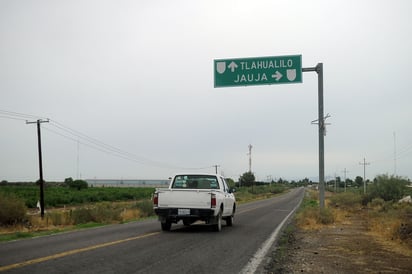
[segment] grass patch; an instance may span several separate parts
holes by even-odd
[[[293,244],[296,240],[294,235],[296,230],[296,226],[295,222],[290,222],[285,228],[279,237],[276,243],[276,248],[271,255],[272,259],[270,263],[266,267],[266,269],[271,271],[267,273],[287,273],[287,270],[283,268],[284,261],[288,259],[288,252],[289,246]]]
[[[14,232],[16,233],[0,234],[0,242],[16,240],[20,239],[29,238],[33,237],[34,235],[33,233],[25,232]]]
[[[316,230],[321,229],[324,225],[337,224],[342,224],[345,222],[349,222],[347,216],[354,214],[362,214],[369,233],[381,241],[392,242],[397,242],[398,244],[412,248],[412,204],[408,203],[401,203],[390,201],[386,201],[382,198],[373,198],[366,206],[362,207],[363,195],[351,192],[335,194],[328,193],[325,203],[328,206],[320,210],[317,199],[318,195],[317,191],[310,190],[306,194],[304,199],[295,217],[296,224],[300,229],[309,230]]]
[[[256,186],[252,188],[253,187],[242,187],[236,188],[235,196],[236,198],[236,203],[241,204],[256,200],[267,199],[278,195],[288,190],[288,188],[282,185],[266,185],[264,186]]]

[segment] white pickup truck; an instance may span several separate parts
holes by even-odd
[[[221,175],[213,174],[178,174],[173,177],[168,188],[157,188],[153,196],[154,210],[161,223],[162,230],[169,231],[172,223],[178,223],[181,219],[184,225],[188,226],[199,220],[214,226],[215,231],[221,231],[222,227],[222,219],[226,221],[226,226],[232,226],[234,216],[236,209],[236,201],[233,193],[235,189],[229,189],[225,180]]]

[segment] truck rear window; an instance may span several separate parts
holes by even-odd
[[[217,179],[217,177],[209,175],[180,175],[175,177],[172,186],[172,188],[177,189],[219,189],[219,185]]]

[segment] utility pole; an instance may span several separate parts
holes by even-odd
[[[40,187],[40,201],[41,213],[41,217],[43,220],[44,216],[44,183],[42,165],[42,159],[41,140],[41,135],[40,124],[49,122],[49,120],[44,120],[38,119],[38,120],[34,122],[30,122],[26,121],[26,124],[37,124],[38,145],[39,163],[39,171],[40,177],[39,181]]]
[[[393,132],[394,144],[394,176],[396,176],[397,170],[397,164],[396,159],[397,161],[396,150],[396,132]]]
[[[344,192],[346,192],[346,175],[349,171],[348,172],[346,168],[345,167],[344,171],[342,171],[344,174]]]
[[[363,162],[363,163],[361,162],[358,164],[363,165],[364,173],[363,179],[364,183],[364,194],[366,194],[366,179],[365,181],[366,173],[366,165],[370,165],[370,163],[367,163],[365,159],[364,157]]]
[[[218,172],[217,168],[221,166],[219,165],[213,165],[214,168],[215,166],[215,174],[218,174]]]
[[[249,151],[247,155],[249,156],[249,173],[252,173],[252,156],[251,156],[252,154],[251,149],[252,151],[252,146],[250,143],[248,147],[249,149]]]
[[[80,146],[80,142],[78,139],[77,144],[77,170],[76,175],[77,179],[82,179],[80,178],[79,167],[79,161],[80,157],[79,154]]]

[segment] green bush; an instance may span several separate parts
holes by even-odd
[[[138,208],[140,212],[140,216],[143,217],[149,217],[154,215],[153,205],[151,200],[144,200],[136,202],[136,208]]]
[[[95,222],[102,223],[110,223],[114,221],[119,221],[121,220],[121,216],[122,208],[114,206],[113,206],[109,203],[105,202],[105,203],[98,204],[92,211],[92,214],[94,217]]]
[[[0,225],[13,225],[18,223],[22,223],[26,218],[26,213],[27,209],[23,199],[19,198],[12,194],[7,195],[0,193]]]
[[[84,208],[78,208],[80,209],[73,210],[72,213],[71,219],[74,225],[87,223],[94,222],[95,222],[90,209]]]
[[[370,186],[368,191],[369,195],[368,196],[370,201],[375,198],[381,198],[386,201],[395,201],[401,199],[406,192],[408,181],[402,177],[394,176],[383,175],[379,175],[374,179],[374,183]]]
[[[121,221],[121,216],[122,208],[110,205],[112,204],[106,202],[99,204],[94,207],[87,208],[85,207],[73,210],[71,216],[72,223],[75,225],[89,223],[93,222],[98,223],[109,223]]]
[[[46,183],[45,188],[45,207],[55,207],[67,205],[77,205],[85,203],[91,203],[107,201],[121,201],[147,199],[150,198],[155,188],[132,187],[124,188],[108,187],[104,188],[98,187],[83,189],[79,191],[75,188],[64,187],[60,186],[53,186]],[[39,187],[34,185],[27,184],[15,185],[7,184],[9,185],[0,185],[0,193],[8,194],[12,193],[16,196],[24,200],[27,207],[31,208],[35,208],[38,200],[39,200]]]
[[[332,196],[331,198],[330,196],[330,205],[334,207],[339,207],[345,209],[351,209],[358,205],[360,206],[362,197],[359,194],[350,192],[343,192],[345,193],[340,193]]]

